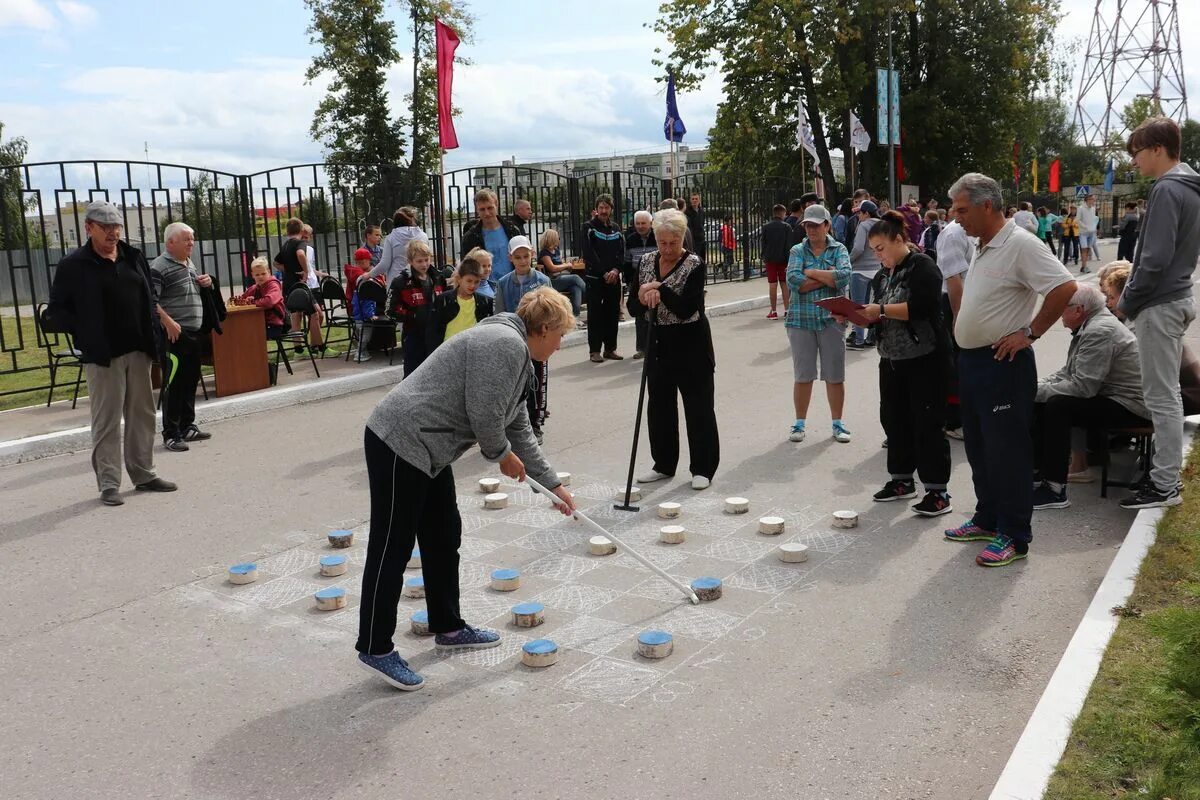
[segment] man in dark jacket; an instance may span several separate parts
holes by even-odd
[[[695,252],[703,261],[706,257],[705,216],[700,193],[694,191],[690,196],[688,205],[684,212],[687,218],[689,232],[691,233]]]
[[[619,227],[611,221],[613,202],[611,195],[601,194],[595,200],[595,214],[590,221],[583,225],[580,236],[581,250],[586,269],[588,316],[588,333],[590,360],[596,363],[606,360],[620,360],[624,357],[616,353],[617,333],[621,294],[621,268],[624,262],[624,238]]]
[[[84,361],[89,391],[93,445],[92,462],[104,505],[123,505],[120,495],[122,454],[121,423],[124,418],[124,464],[137,489],[162,492],[176,491],[176,485],[157,477],[152,460],[156,421],[150,369],[158,355],[159,331],[149,266],[141,252],[120,239],[123,225],[119,210],[112,203],[97,201],[88,205],[84,221],[88,242],[62,259],[57,266],[43,323],[47,331],[71,333]]]
[[[492,277],[497,281],[513,270],[508,253],[508,243],[511,238],[522,234],[521,230],[510,221],[498,215],[498,199],[493,191],[485,188],[478,191],[474,198],[474,205],[478,219],[467,224],[463,232],[460,257],[465,257],[472,249],[481,248],[491,252],[493,259]]]

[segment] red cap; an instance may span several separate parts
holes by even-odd
[[[371,260],[371,252],[365,248],[359,248],[355,251],[353,259],[354,261],[365,260]]]

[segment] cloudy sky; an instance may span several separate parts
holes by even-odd
[[[215,0],[183,6],[159,0],[0,0],[0,51],[6,53],[0,79],[0,114],[5,136],[25,136],[32,161],[84,158],[143,159],[147,142],[151,160],[198,165],[235,173],[320,160],[320,147],[309,139],[308,127],[324,86],[304,84],[303,73],[314,51],[305,31],[309,19],[302,0]],[[474,0],[477,42],[458,51],[475,62],[455,72],[455,102],[464,111],[457,124],[461,148],[447,155],[447,168],[495,162],[514,156],[520,162],[662,148],[663,91],[654,80],[653,51],[661,39],[644,25],[654,20],[657,0],[523,0],[519,4]],[[686,143],[701,145],[720,98],[719,78],[712,76],[701,90],[680,96],[681,113],[691,132]],[[1094,0],[1065,0],[1061,39],[1086,39],[1093,15]],[[405,59],[390,74],[388,88],[394,105],[411,86],[411,63]],[[1182,31],[1200,29],[1200,2],[1181,1]],[[1200,59],[1186,52],[1190,88],[1200,87]],[[1200,116],[1200,95],[1192,101],[1193,116]]]

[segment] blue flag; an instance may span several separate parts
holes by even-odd
[[[1104,180],[1104,190],[1111,193],[1115,179],[1115,168],[1114,159],[1110,158],[1108,162]]]
[[[676,100],[676,93],[673,73],[669,73],[669,78],[666,99],[666,117],[663,128],[665,140],[673,142],[681,142],[687,131],[683,122],[680,118]]]

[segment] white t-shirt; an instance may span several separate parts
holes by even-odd
[[[1095,209],[1085,203],[1078,208],[1077,217],[1079,222],[1081,235],[1084,234],[1096,233],[1098,225],[1098,216]]]
[[[1036,236],[1039,228],[1039,224],[1036,216],[1032,211],[1020,210],[1014,214],[1013,219],[1016,224]]]
[[[943,295],[947,292],[945,279],[957,275],[965,275],[969,268],[973,247],[973,241],[957,221],[953,221],[944,227],[937,240],[937,263],[943,277],[942,288]]]
[[[988,347],[1005,336],[1029,325],[1033,317],[1039,296],[1044,296],[1059,286],[1073,280],[1072,276],[1051,252],[1044,242],[1009,220],[991,241],[976,249],[967,277],[960,310],[955,323],[955,338],[960,348],[969,349]]]
[[[306,246],[306,255],[308,263],[308,270],[306,278],[306,283],[309,288],[314,289],[318,289],[320,285],[320,281],[316,274],[317,268],[315,252],[311,246]]]

